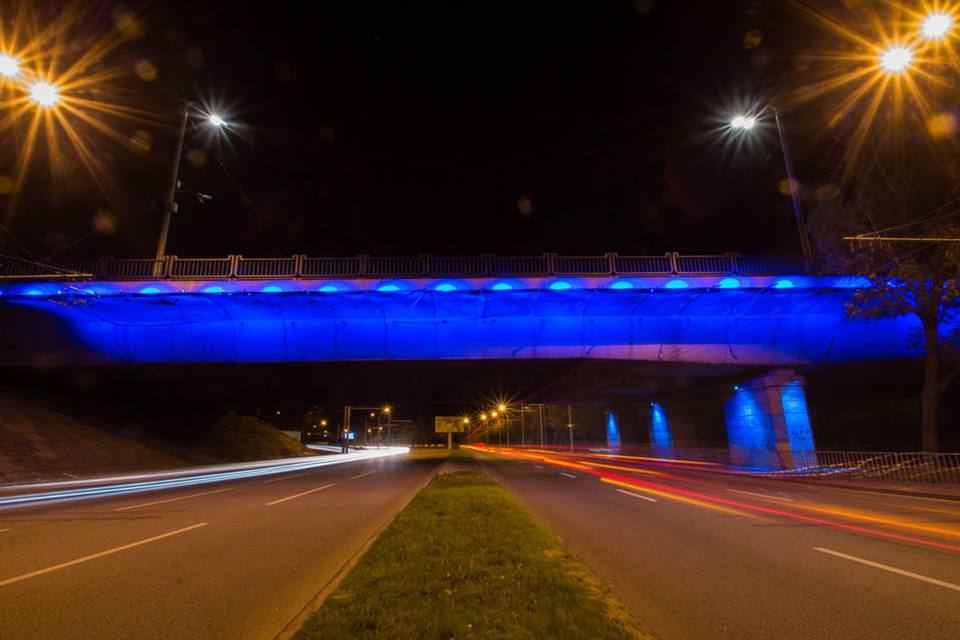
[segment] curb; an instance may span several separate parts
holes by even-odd
[[[400,503],[395,509],[390,512],[385,520],[350,556],[346,561],[320,589],[288,623],[274,636],[274,640],[289,640],[301,629],[304,624],[322,605],[325,600],[339,585],[349,572],[365,554],[379,536],[393,521],[396,517],[438,474],[447,464],[450,460],[446,460],[435,468],[415,489],[408,498]]]
[[[819,486],[848,489],[856,491],[913,497],[942,500],[956,502],[960,502],[960,495],[956,494],[946,494],[917,491],[904,490],[888,487],[873,487],[849,484],[838,482],[807,480],[796,480],[783,478],[782,480],[786,482],[799,482],[808,486]]]

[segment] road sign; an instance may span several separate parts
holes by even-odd
[[[462,417],[448,416],[435,416],[435,433],[457,433],[464,432],[466,425],[464,425]]]

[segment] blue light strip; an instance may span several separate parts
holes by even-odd
[[[280,281],[230,280],[208,281],[145,281],[58,283],[54,282],[14,283],[0,285],[0,296],[17,297],[51,297],[148,295],[157,296],[180,295],[337,293],[369,291],[389,292],[428,291],[452,292],[459,291],[486,292],[543,290],[558,292],[585,290],[638,291],[669,290],[673,291],[688,290],[773,289],[786,291],[792,289],[851,289],[869,287],[869,282],[861,278],[846,276],[756,276],[622,277],[547,277],[380,280],[372,279],[340,280],[335,281],[295,279]]]

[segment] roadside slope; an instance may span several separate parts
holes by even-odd
[[[311,455],[311,451],[283,434],[267,422],[252,417],[233,414],[210,416],[207,422],[189,430],[171,422],[169,432],[155,424],[148,430],[134,423],[116,421],[92,415],[79,416],[60,407],[46,405],[0,388],[0,483],[17,482],[73,477],[133,470],[150,470],[180,467],[197,464]]]

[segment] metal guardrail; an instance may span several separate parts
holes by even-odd
[[[813,272],[808,258],[788,255],[741,255],[734,253],[718,255],[685,255],[670,253],[659,256],[625,256],[609,253],[599,256],[561,256],[554,254],[535,256],[498,256],[491,254],[469,257],[435,257],[427,254],[414,257],[375,257],[363,255],[351,257],[311,257],[300,255],[284,258],[247,258],[237,255],[224,258],[184,258],[168,256],[161,260],[104,258],[95,261],[46,265],[0,258],[0,278],[17,279],[62,277],[66,279],[91,278],[122,280],[174,279],[181,280],[235,279],[335,278],[471,277],[602,276],[792,275]]]
[[[798,451],[782,451],[726,449],[651,448],[644,451],[648,456],[660,458],[713,463],[738,468],[753,474],[783,477],[799,477],[848,480],[874,480],[910,484],[960,485],[960,453],[890,452]]]

